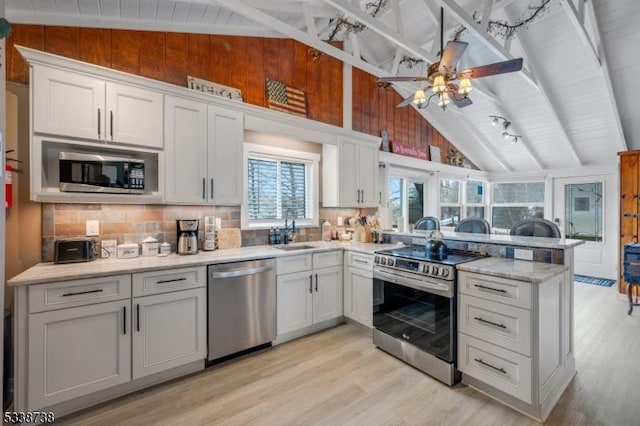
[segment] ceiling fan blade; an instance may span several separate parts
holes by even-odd
[[[378,78],[377,82],[392,82],[411,81],[425,81],[429,79],[425,76],[406,76],[404,77],[384,77]]]
[[[518,71],[522,69],[523,58],[519,58],[510,60],[481,66],[461,71],[458,73],[457,78],[469,78],[471,79]]]
[[[441,57],[439,69],[440,73],[444,74],[448,74],[454,71],[458,62],[462,56],[469,43],[457,41],[449,41],[444,49]]]
[[[470,105],[474,102],[467,96],[460,98],[458,98],[458,85],[449,82],[448,87],[450,91],[449,96],[451,100],[458,108],[462,108]]]

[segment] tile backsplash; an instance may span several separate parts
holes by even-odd
[[[53,244],[56,239],[84,236],[86,231],[85,222],[89,220],[100,220],[100,239],[116,239],[119,245],[126,242],[139,243],[148,236],[172,244],[172,251],[176,250],[176,219],[200,219],[199,240],[202,244],[203,216],[214,215],[221,218],[222,228],[240,228],[240,206],[197,206],[151,205],[78,204],[44,203],[42,207],[42,257],[44,262],[53,261]],[[335,226],[338,216],[351,217],[358,213],[369,215],[374,213],[376,209],[350,209],[320,208],[319,216],[321,220],[327,219]],[[268,230],[242,230],[242,246],[264,245],[268,243]],[[313,241],[321,239],[321,227],[300,228],[296,241]]]

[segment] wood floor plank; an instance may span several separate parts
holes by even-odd
[[[342,326],[283,344],[269,350],[135,393],[61,419],[60,425],[140,425],[144,424],[189,425],[375,425],[537,425],[534,421],[464,385],[448,387],[378,349],[371,343],[371,334],[351,325]],[[577,283],[575,287],[575,350],[578,373],[545,423],[551,425],[640,425],[640,405],[637,398],[640,375],[637,357],[640,352],[640,309],[628,316],[626,303],[614,289]]]

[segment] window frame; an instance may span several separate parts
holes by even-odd
[[[494,225],[493,220],[493,215],[494,207],[542,207],[544,213],[545,211],[545,200],[547,196],[547,191],[548,189],[546,179],[532,179],[530,180],[520,180],[522,181],[506,180],[492,181],[490,189],[490,198],[489,215],[492,228],[498,232],[496,233],[508,233],[511,228],[499,228]],[[541,183],[544,187],[543,201],[538,203],[525,203],[521,202],[515,203],[495,203],[494,190],[496,185],[505,184],[530,184],[532,183]]]
[[[482,216],[485,220],[487,219],[486,214],[488,210],[487,207],[487,195],[486,197],[487,182],[479,179],[472,179],[470,178],[463,182],[464,187],[463,191],[463,200],[464,218],[468,218],[468,208],[473,207],[483,207],[483,216]],[[483,191],[480,203],[473,203],[468,201],[467,196],[467,191],[469,182],[478,182],[482,183]]]
[[[269,229],[272,227],[283,227],[285,223],[285,219],[249,219],[248,214],[248,162],[249,158],[269,159],[274,160],[306,163],[307,169],[307,178],[308,198],[305,203],[309,206],[310,218],[296,218],[296,227],[315,227],[319,226],[319,169],[320,155],[315,153],[284,148],[274,147],[266,145],[249,143],[243,143],[243,203],[241,207],[241,229],[246,230],[252,230]]]
[[[442,225],[442,209],[449,207],[458,207],[460,211],[459,221],[463,219],[466,212],[464,207],[463,198],[466,190],[465,181],[461,179],[454,177],[444,176],[440,176],[438,180],[438,195],[439,201],[438,218],[440,221],[441,228],[447,230],[453,230],[457,224],[449,225]],[[441,199],[441,185],[443,180],[457,181],[459,183],[458,188],[458,203],[443,203]]]
[[[390,209],[390,194],[389,192],[391,179],[402,179],[402,185],[403,200],[402,207],[402,216],[404,220],[402,224],[398,224],[399,229],[402,225],[402,229],[408,230],[409,220],[408,182],[418,183],[423,185],[423,215],[427,216],[428,202],[427,203],[428,198],[429,182],[428,184],[429,174],[421,171],[414,171],[403,168],[395,167],[390,167],[386,178],[387,190],[387,204]]]

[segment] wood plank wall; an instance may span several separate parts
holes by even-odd
[[[343,63],[326,55],[314,59],[308,46],[289,39],[175,33],[15,24],[7,43],[6,77],[8,81],[28,84],[29,75],[27,64],[12,46],[17,44],[110,68],[186,87],[188,75],[238,88],[242,91],[245,102],[266,107],[265,78],[276,79],[307,93],[308,118],[342,127],[343,113]],[[443,163],[453,145],[445,138],[412,107],[394,108],[403,99],[392,89],[378,89],[375,76],[353,68],[353,130],[377,136],[386,127],[390,141],[397,141],[428,149],[429,145],[439,146]]]
[[[429,150],[429,145],[434,145],[440,148],[442,162],[446,162],[446,158],[451,149],[458,150],[455,146],[442,135],[412,107],[395,108],[403,99],[398,93],[391,88],[385,89],[379,88],[376,81],[376,77],[353,67],[353,130],[377,136],[381,136],[381,129],[386,128],[388,135],[389,141],[396,141]],[[472,167],[477,168],[468,159]]]
[[[241,89],[245,102],[266,107],[265,90],[265,78],[279,80],[292,87],[306,91],[307,97],[308,118],[342,127],[343,116],[342,75],[342,62],[326,55],[320,60],[314,60],[308,47],[296,41],[289,39],[193,34],[31,25],[13,25],[12,35],[7,39],[6,79],[10,81],[28,84],[28,71],[27,64],[12,46],[17,44],[106,67],[186,87],[188,75]]]

